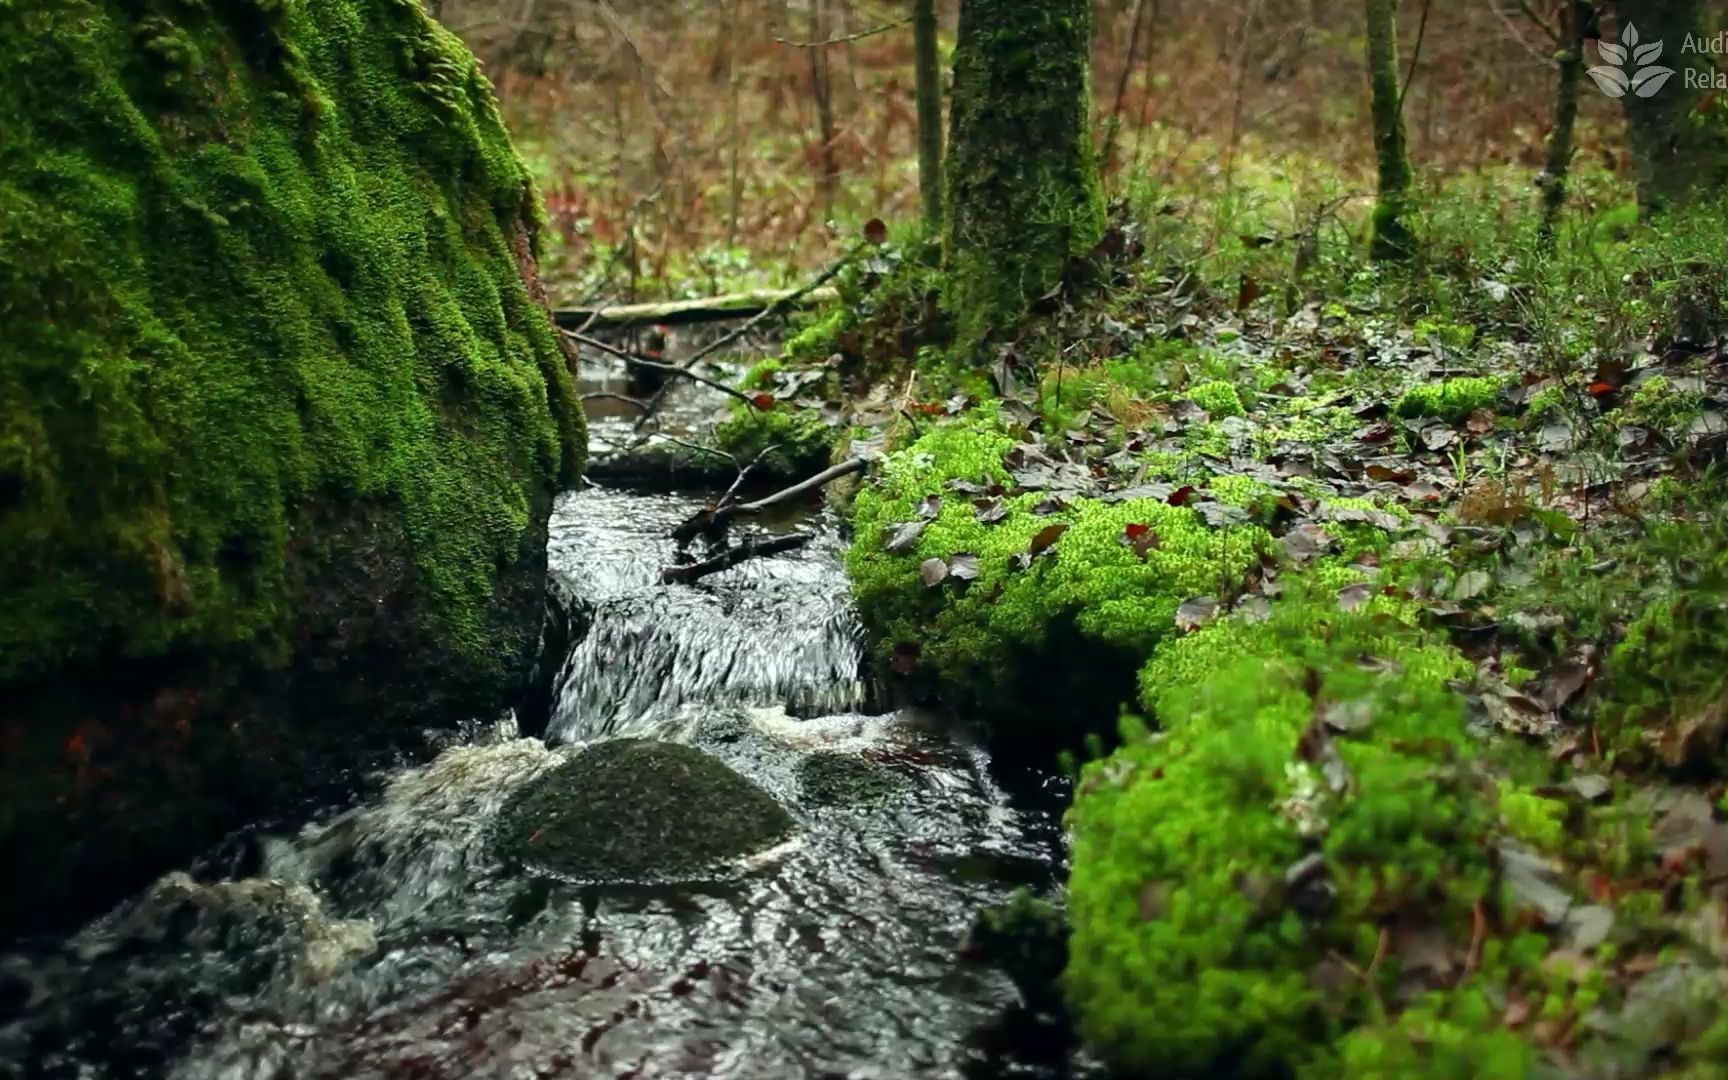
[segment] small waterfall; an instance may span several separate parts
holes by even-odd
[[[804,550],[747,562],[694,586],[658,586],[660,569],[673,561],[674,546],[667,533],[701,504],[687,497],[627,495],[599,488],[563,496],[554,513],[549,550],[551,570],[577,609],[576,625],[587,628],[558,673],[548,739],[578,742],[609,735],[654,731],[689,704],[781,705],[798,714],[853,712],[864,704],[861,632],[848,602],[838,537],[831,527],[818,525],[818,538]]]

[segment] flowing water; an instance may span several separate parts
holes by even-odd
[[[1069,1066],[1059,1051],[1041,1058],[1005,977],[966,958],[966,934],[976,911],[1022,885],[1045,890],[1060,876],[1061,846],[1053,815],[1003,792],[982,749],[947,725],[908,713],[872,715],[833,527],[807,520],[817,539],[803,550],[747,563],[694,586],[659,586],[658,570],[672,556],[666,530],[700,504],[695,498],[588,490],[561,499],[549,543],[554,592],[569,608],[578,633],[560,665],[545,740],[519,737],[512,721],[477,726],[428,763],[396,771],[372,800],[286,835],[251,837],[247,874],[177,873],[65,941],[0,961],[0,1075],[59,1077],[158,1076],[222,1080],[304,1077],[966,1077],[1062,1075]],[[596,887],[538,878],[502,866],[487,850],[488,825],[513,791],[593,741],[623,736],[682,740],[720,757],[779,798],[799,823],[793,840],[712,880],[677,886]],[[888,795],[863,802],[832,801],[810,790],[799,768],[816,752],[856,758],[889,780]]]

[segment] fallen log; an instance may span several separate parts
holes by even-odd
[[[799,548],[813,539],[813,534],[798,533],[776,537],[751,538],[708,559],[695,563],[664,567],[661,574],[661,584],[683,583],[688,584],[698,581],[702,578],[734,567],[752,558],[767,556]]]
[[[679,326],[757,316],[777,307],[781,310],[802,310],[820,306],[838,299],[837,289],[827,287],[808,290],[761,290],[681,301],[557,309],[554,314],[558,328],[574,331],[621,329],[654,325]]]

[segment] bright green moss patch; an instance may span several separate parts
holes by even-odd
[[[1215,418],[1234,417],[1243,416],[1245,411],[1240,397],[1234,385],[1223,381],[1210,381],[1191,388],[1188,392],[1188,397]]]
[[[1366,1018],[1367,997],[1322,991],[1315,967],[1334,954],[1365,967],[1373,955],[1380,920],[1395,912],[1445,925],[1465,925],[1472,905],[1489,895],[1493,867],[1482,843],[1495,829],[1493,797],[1469,767],[1475,753],[1465,733],[1462,702],[1445,684],[1470,669],[1452,650],[1387,619],[1339,610],[1329,597],[1276,603],[1267,622],[1224,621],[1165,644],[1143,678],[1144,698],[1162,729],[1158,737],[1135,736],[1114,755],[1086,767],[1068,820],[1075,844],[1070,889],[1071,958],[1063,983],[1088,1041],[1128,1071],[1284,1073],[1327,1046],[1340,1021]]]
[[[916,649],[918,670],[944,692],[997,708],[1014,705],[1014,688],[1035,664],[1050,685],[1065,679],[1097,682],[1110,657],[1120,657],[1130,672],[1175,625],[1176,610],[1185,599],[1217,591],[1244,574],[1269,538],[1256,526],[1209,528],[1193,509],[1147,498],[1114,503],[1079,497],[1057,505],[1040,492],[976,495],[973,488],[1013,484],[1002,460],[1015,444],[984,421],[936,427],[885,462],[881,481],[861,491],[854,506],[855,539],[847,558],[859,611],[885,659]],[[920,576],[923,562],[960,557],[968,575],[931,589]],[[1114,700],[1105,706],[1110,712],[1129,690],[1125,682]],[[1086,655],[1071,671],[1064,657]]]
[[[0,536],[0,681],[37,680],[108,655],[145,658],[189,652],[282,660],[306,563],[352,555],[311,524],[344,508],[379,508],[405,532],[423,603],[415,613],[456,656],[484,671],[509,667],[516,651],[497,648],[492,617],[501,571],[534,554],[537,522],[557,484],[577,474],[584,444],[581,412],[558,340],[529,283],[536,212],[528,180],[504,133],[491,89],[461,45],[409,0],[307,0],[303,3],[27,0],[0,18],[0,304],[7,342],[0,359]]]
[[[1411,388],[1397,400],[1395,412],[1402,417],[1436,417],[1451,423],[1459,422],[1478,409],[1493,410],[1501,384],[1501,379],[1491,377],[1459,377]]]
[[[762,457],[762,467],[771,475],[786,477],[816,472],[827,464],[840,429],[830,425],[814,410],[798,409],[785,403],[776,403],[768,409],[757,409],[741,404],[735,405],[728,417],[715,431],[716,444],[745,465]]]
[[[502,857],[541,870],[584,881],[648,882],[702,877],[720,870],[726,861],[767,848],[793,831],[793,819],[766,792],[721,762],[687,745],[625,739],[591,744],[568,763],[533,780],[512,796],[495,825],[494,846]]]

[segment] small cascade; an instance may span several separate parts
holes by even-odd
[[[694,586],[661,587],[658,570],[673,557],[666,533],[701,504],[696,498],[590,490],[563,497],[551,525],[550,562],[557,592],[569,597],[573,643],[561,663],[547,739],[521,738],[512,721],[468,725],[430,761],[386,775],[375,798],[291,832],[256,839],[249,878],[204,880],[177,873],[72,937],[30,955],[0,956],[0,1077],[164,1076],[184,1080],[377,1080],[525,1076],[961,1078],[1072,1076],[1066,1056],[1015,1057],[1031,1041],[1006,976],[963,959],[975,913],[1023,886],[1043,891],[1059,878],[1063,855],[1055,818],[1046,810],[1021,808],[992,779],[988,755],[947,724],[909,713],[867,715],[859,629],[849,608],[837,534],[821,521],[775,524],[818,533],[806,550],[749,562]],[[509,866],[493,847],[494,824],[518,790],[605,739],[623,736],[678,740],[727,765],[781,805],[796,824],[791,838],[717,873],[681,883],[594,886]]]
[[[688,497],[635,495],[592,489],[563,496],[554,512],[549,549],[550,568],[577,609],[575,623],[586,629],[557,676],[548,738],[576,743],[604,736],[652,732],[689,703],[782,705],[797,714],[814,715],[854,711],[865,705],[860,628],[849,604],[838,536],[832,527],[816,521],[817,539],[804,549],[748,562],[694,586],[659,587],[659,571],[674,560],[674,544],[666,535],[699,505]]]

